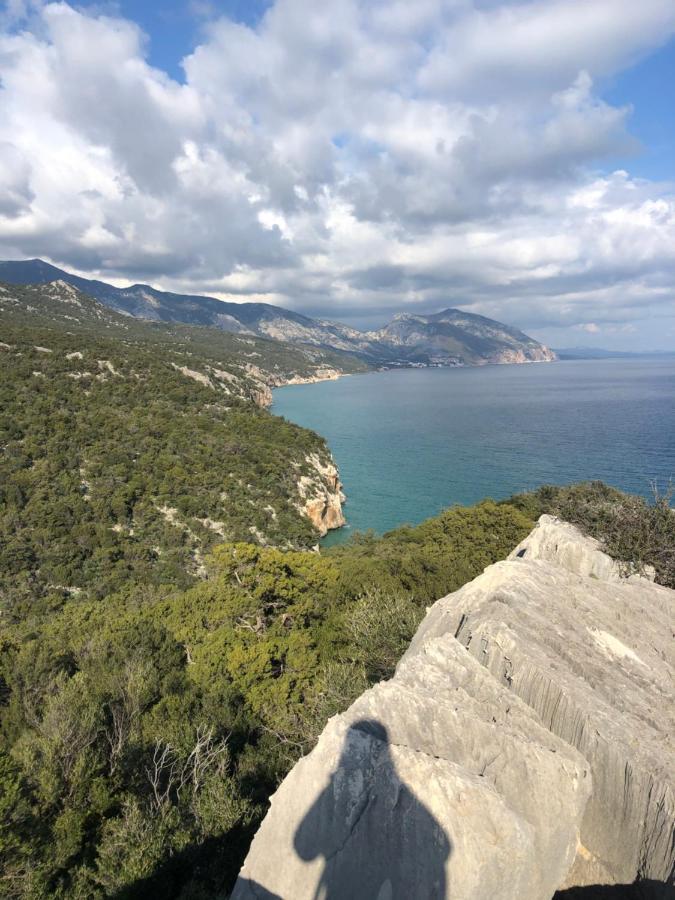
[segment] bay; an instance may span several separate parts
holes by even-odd
[[[548,483],[561,484],[597,478],[626,491],[649,496],[654,479],[663,487],[675,473],[675,358],[655,358],[561,361],[556,363],[447,369],[409,369],[369,373],[316,384],[289,386],[275,390],[272,412],[324,435],[336,460],[348,499],[345,511],[349,526],[329,534],[324,543],[339,543],[356,530],[374,529],[378,534],[405,523],[415,524],[453,504],[472,504],[485,497],[498,499]]]

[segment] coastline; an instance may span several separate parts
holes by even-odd
[[[336,461],[324,436],[315,432],[324,441],[327,458],[323,460],[315,454],[311,454],[305,459],[314,471],[313,477],[301,476],[298,481],[300,500],[298,507],[311,522],[319,533],[319,539],[325,537],[327,533],[341,529],[347,525],[343,510],[346,499]],[[266,385],[264,406],[274,415],[272,409],[274,401],[272,389],[334,381],[352,374],[329,368],[324,368],[309,376],[293,376],[287,379],[274,379],[272,385]]]
[[[354,373],[344,372],[334,369],[318,370],[315,375],[309,376],[295,376],[283,382],[283,384],[275,385],[275,387],[283,387],[295,385],[310,384],[326,381],[333,381],[344,377],[348,377]]]
[[[558,360],[555,366],[508,365],[453,368],[453,372],[419,369],[402,374],[400,368],[365,373],[379,378],[355,378],[322,387],[274,392],[273,412],[324,437],[337,464],[348,498],[347,527],[330,531],[326,544],[340,543],[350,534],[371,529],[380,534],[407,522],[415,524],[454,504],[469,506],[488,496],[496,500],[548,483],[562,484],[583,480],[601,480],[627,492],[649,497],[651,477],[665,483],[675,472],[675,454],[663,413],[673,408],[669,385],[674,372],[672,359]],[[642,464],[645,444],[654,449]],[[598,441],[598,435],[611,435],[614,440]]]
[[[435,370],[484,368],[494,366],[520,366],[529,363],[544,363],[557,362],[558,357],[544,359],[534,359],[487,361],[479,363],[450,365],[436,364],[410,364],[398,366],[394,365],[375,367],[360,373],[350,373],[331,368],[319,369],[314,375],[304,376],[295,375],[285,379],[274,379],[273,383],[268,385],[265,395],[265,406],[274,414],[274,390],[291,386],[297,386],[337,380],[354,374],[369,375],[410,370],[417,371],[431,369]],[[343,508],[347,501],[338,466],[325,436],[316,430],[316,432],[326,443],[331,472],[330,483],[315,491],[314,497],[310,500],[303,498],[304,511],[320,533],[322,540],[329,534],[353,527],[345,518]]]

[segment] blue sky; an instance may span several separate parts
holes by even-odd
[[[120,15],[137,23],[148,36],[148,58],[151,63],[167,72],[175,79],[182,81],[185,77],[180,63],[198,44],[208,23],[222,16],[250,26],[255,26],[270,4],[268,0],[195,0],[191,2],[175,0],[159,3],[122,0],[122,2],[103,4],[95,2],[88,2],[77,4],[81,8],[100,10]]]
[[[632,109],[629,121],[630,130],[640,142],[642,148],[634,155],[616,161],[618,165],[629,168],[636,175],[655,180],[666,180],[675,178],[675,40],[671,39],[663,46],[612,79],[603,93],[609,102],[617,106],[631,105]]]
[[[7,1],[0,8],[0,258],[43,257],[66,268],[121,284],[131,281],[240,301],[265,301],[365,328],[382,322],[398,311],[427,312],[455,305],[514,324],[554,346],[582,344],[640,350],[675,348],[675,5],[672,0],[336,0],[326,5],[300,0],[172,0],[168,3]]]

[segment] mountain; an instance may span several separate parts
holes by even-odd
[[[297,344],[307,344],[342,353],[350,353],[375,366],[478,365],[494,363],[519,363],[555,360],[554,353],[522,332],[486,317],[451,309],[431,315],[399,315],[382,329],[362,332],[339,323],[315,319],[270,304],[224,302],[211,297],[179,294],[157,290],[141,283],[120,289],[104,282],[78,277],[38,259],[24,261],[8,261],[0,263],[0,280],[15,284],[43,284],[59,280],[68,283],[121,313],[145,319],[215,327],[224,331],[270,338]]]
[[[0,263],[0,281],[16,284],[44,284],[56,281],[64,281],[121,313],[150,320],[216,327],[224,331],[328,347],[338,350],[350,352],[360,348],[360,332],[337,323],[322,322],[270,304],[225,302],[211,297],[172,293],[158,290],[148,285],[136,284],[122,289],[100,281],[82,278],[38,259],[24,261],[8,261]]]
[[[259,391],[286,384],[320,380],[367,370],[367,366],[352,356],[323,347],[285,343],[279,340],[227,331],[208,326],[186,325],[171,320],[159,322],[120,313],[64,279],[46,282],[4,282],[0,279],[0,324],[21,324],[27,328],[54,326],[112,336],[122,339],[163,344],[189,345],[192,353],[221,359],[234,351],[238,368],[245,363],[248,383],[253,381]]]
[[[443,365],[480,365],[492,363],[518,363],[555,360],[555,354],[543,345],[516,329],[485,317],[450,308],[433,315],[419,316],[404,314],[396,316],[392,322],[374,334],[379,342],[413,353],[432,364]]]

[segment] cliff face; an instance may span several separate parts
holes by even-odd
[[[322,538],[328,531],[342,527],[346,522],[342,509],[345,499],[337,468],[329,453],[322,456],[313,452],[304,459],[308,472],[299,476],[297,484],[299,496],[297,509],[311,521]],[[254,386],[251,395],[256,404],[266,409],[272,405],[273,397],[271,388],[289,384],[303,384],[336,379],[345,374],[339,370],[328,367],[317,367],[313,374],[276,376],[249,364],[246,368]]]
[[[529,347],[525,350],[507,349],[497,353],[489,359],[489,362],[495,364],[521,364],[531,362],[548,362],[555,361],[556,357],[555,353],[545,346],[541,345],[538,347]]]
[[[337,468],[331,459],[322,459],[316,454],[310,454],[306,459],[312,474],[301,476],[298,482],[300,498],[299,508],[309,519],[323,537],[329,530],[338,528],[346,524],[341,505],[345,500]]]
[[[243,868],[232,900],[257,897],[308,898],[458,898],[470,900],[549,900],[557,889],[577,885],[630,883],[637,879],[662,883],[665,898],[675,870],[675,821],[672,680],[675,668],[671,638],[675,593],[640,577],[623,578],[617,565],[573,527],[546,516],[514,553],[456,592],[433,605],[391,680],[366,691],[347,712],[330,720],[314,750],[296,765],[277,791]]]

